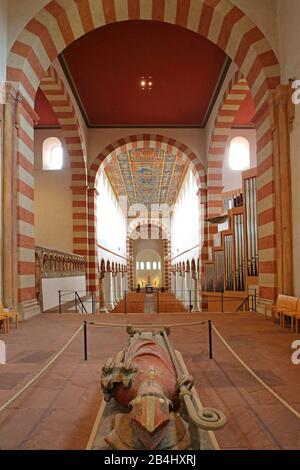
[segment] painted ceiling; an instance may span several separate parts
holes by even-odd
[[[182,156],[160,149],[138,148],[119,155],[113,153],[110,160],[106,165],[105,170],[109,180],[117,196],[128,196],[128,206],[138,203],[143,204],[150,210],[152,204],[162,204],[166,203],[171,206],[175,201],[180,188],[189,165],[189,162],[184,160]]]
[[[225,72],[230,62],[225,53],[210,41],[185,28],[166,23],[154,21],[124,21],[107,25],[90,32],[68,46],[59,57],[65,73],[79,105],[88,127],[151,126],[196,126],[203,127],[208,117],[213,103],[224,78]],[[152,91],[140,89],[140,81],[142,76],[152,76],[153,86]]]

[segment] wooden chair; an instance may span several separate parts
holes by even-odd
[[[3,315],[0,315],[0,328],[2,325],[4,333],[5,334],[7,334],[9,331],[9,321],[7,317]]]
[[[19,314],[13,310],[9,311],[4,311],[3,305],[0,301],[0,314],[1,316],[5,316],[8,320],[14,319],[15,321],[16,328],[18,328],[19,322]]]
[[[297,313],[294,317],[295,333],[298,333],[300,324],[300,313]],[[299,303],[300,305],[300,300]]]
[[[274,321],[275,322],[277,318],[280,320],[280,312],[287,309],[288,296],[281,294],[279,294],[277,299],[276,304],[268,305],[265,306],[265,318],[268,318],[267,313],[269,309],[271,311],[271,315],[272,321]],[[277,313],[277,317],[276,316]]]
[[[289,296],[286,303],[287,307],[286,306],[287,310],[283,310],[279,312],[280,320],[280,325],[283,329],[285,327],[286,319],[286,318],[290,318],[291,322],[291,331],[295,330],[294,329],[294,319],[295,315],[300,314],[300,303],[299,298],[295,297]]]

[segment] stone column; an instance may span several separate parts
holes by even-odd
[[[106,299],[105,282],[105,272],[100,272],[99,277],[99,309],[100,313],[108,313],[108,311],[106,303]]]
[[[118,298],[117,285],[117,274],[115,271],[112,276],[113,286],[113,299],[114,305],[118,305],[117,304],[119,300]]]
[[[185,273],[184,282],[184,303],[185,307],[189,310],[190,300],[190,292],[191,288],[190,277],[190,271],[186,271]]]
[[[87,190],[88,198],[88,291],[93,292],[99,292],[98,280],[99,278],[98,274],[99,268],[98,256],[97,235],[97,198],[98,194],[97,189],[93,187],[89,187]],[[74,238],[74,251],[78,253],[78,243],[75,243],[77,238]]]
[[[290,149],[290,135],[294,118],[295,111],[295,107],[292,101],[292,91],[290,85],[279,85],[272,94],[269,102],[270,106],[274,148],[275,197],[276,240],[276,264],[278,293],[282,293],[288,295],[294,295],[293,274],[293,250],[292,227],[292,205],[291,182]]]
[[[110,271],[109,270],[106,274],[106,279],[105,277],[106,283],[107,301],[106,305],[108,309],[109,310],[110,310],[114,309],[115,305],[114,303],[114,299],[113,294],[114,296],[113,289],[113,281],[112,274],[114,274]]]
[[[3,144],[2,173],[2,189],[3,193],[2,200],[3,204],[2,209],[3,244],[2,248],[3,264],[3,303],[5,307],[9,307],[16,306],[17,302],[15,295],[14,281],[17,277],[17,272],[14,260],[14,252],[16,252],[16,247],[14,240],[16,230],[14,218],[14,191],[15,187],[14,182],[14,171],[15,173],[14,162],[15,158],[16,124],[17,117],[16,112],[17,93],[10,84],[6,84],[4,93],[5,103],[3,107]]]
[[[193,289],[192,298],[193,310],[194,312],[198,312],[200,311],[199,304],[199,281],[198,274],[199,273],[195,272],[193,273],[192,274],[192,279]]]

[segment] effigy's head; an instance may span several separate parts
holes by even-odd
[[[161,442],[165,435],[170,418],[170,401],[163,396],[151,395],[138,395],[131,403],[131,415],[132,425],[136,433],[147,449],[154,449]]]

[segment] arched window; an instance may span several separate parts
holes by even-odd
[[[142,270],[146,269],[144,267],[144,262],[140,262],[140,269]]]
[[[63,166],[63,150],[61,141],[56,137],[51,137],[44,140],[43,145],[43,170],[61,170]]]
[[[139,264],[140,264],[137,260],[136,265],[136,269],[139,270],[140,269]]]
[[[231,169],[237,171],[242,171],[246,170],[250,168],[250,153],[249,142],[246,138],[242,137],[236,137],[231,140],[229,151],[229,164]]]
[[[147,270],[151,270],[151,263],[149,262],[146,263],[146,268]]]
[[[158,270],[161,270],[161,263],[159,260],[158,265]]]
[[[153,270],[157,270],[157,263],[155,260],[153,263]]]

